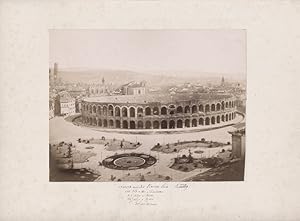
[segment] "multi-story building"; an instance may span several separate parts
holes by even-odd
[[[56,97],[55,102],[55,115],[59,115],[61,116],[72,115],[76,113],[75,108],[75,99],[67,92],[66,91],[62,91],[61,93],[60,91]]]
[[[239,158],[243,160],[245,159],[245,123],[241,123],[234,126],[236,129],[236,130],[228,132],[232,135],[232,157],[235,158]]]
[[[122,86],[122,94],[125,95],[145,95],[146,93],[146,82],[144,81],[140,82],[136,82],[132,81]]]
[[[54,109],[55,105],[54,106],[55,102],[54,101],[51,97],[49,100],[49,119],[52,119],[54,116],[54,111],[55,107]]]

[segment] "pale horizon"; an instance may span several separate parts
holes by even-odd
[[[60,70],[125,70],[145,73],[160,74],[154,72],[164,72],[167,74],[171,72],[185,72],[190,76],[196,76],[192,72],[215,75],[216,74],[226,77],[246,77],[246,30],[130,30],[49,30],[49,37],[50,45],[49,64],[51,68],[57,62]]]

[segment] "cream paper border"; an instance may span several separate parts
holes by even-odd
[[[0,5],[0,73],[1,81],[0,136],[0,220],[142,220],[296,220],[300,219],[299,177],[300,149],[296,142],[299,135],[299,100],[296,91],[300,79],[296,74],[299,69],[300,3],[296,0],[265,0],[261,1],[255,0],[240,1],[236,0],[188,1],[150,0],[146,1],[138,0],[88,1],[81,0],[67,1],[1,0]],[[49,129],[48,122],[48,29],[66,29],[239,29],[247,29],[247,145],[246,174],[244,182],[212,182],[190,183],[187,191],[181,192],[175,189],[168,191],[157,206],[133,206],[126,203],[116,183],[49,183],[48,178],[48,143]]]

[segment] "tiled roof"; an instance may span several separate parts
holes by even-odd
[[[72,97],[68,92],[64,91],[59,93],[60,98],[60,102],[69,102],[74,101],[74,97],[73,99]]]

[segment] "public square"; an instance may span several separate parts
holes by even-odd
[[[174,158],[184,155],[188,156],[190,150],[194,158],[207,158],[219,156],[222,150],[231,150],[231,136],[228,132],[236,129],[232,126],[228,126],[216,129],[211,129],[199,132],[192,129],[189,132],[185,130],[183,133],[154,134],[148,135],[131,134],[119,133],[108,130],[108,132],[98,130],[94,128],[75,125],[71,122],[66,121],[63,117],[55,117],[49,120],[50,132],[50,144],[57,144],[61,142],[72,143],[72,152],[78,152],[84,155],[91,155],[86,160],[79,162],[74,161],[73,169],[78,169],[87,170],[93,173],[97,178],[93,181],[156,181],[160,180],[169,181],[183,181],[210,170],[210,168],[198,168],[188,172],[176,170],[170,168],[174,162]],[[129,170],[120,170],[108,168],[102,165],[103,160],[117,154],[125,154],[127,153],[136,153],[149,155],[154,157],[158,161],[153,165],[145,168]],[[189,148],[183,148],[176,152],[166,153],[150,150],[157,144],[165,145],[170,143],[188,141],[199,141],[201,140],[217,142],[227,144],[223,146],[209,148],[202,145],[196,146]],[[105,142],[91,142],[93,140],[104,139],[110,142],[120,140],[130,143],[139,143],[138,147],[129,149],[123,148],[113,148],[106,146]],[[245,119],[239,114],[233,123],[240,123]],[[91,140],[90,142],[78,142],[78,139],[85,140]]]

